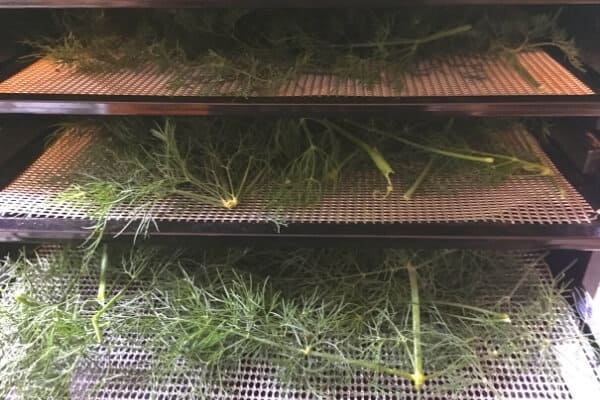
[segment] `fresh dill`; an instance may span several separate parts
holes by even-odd
[[[472,53],[501,56],[535,87],[539,85],[518,60],[517,54],[542,47],[552,47],[561,51],[574,67],[582,68],[574,41],[559,27],[559,14],[535,14],[520,8],[488,8],[484,10],[475,8],[416,8],[384,9],[278,10],[268,9],[246,10],[233,9],[211,10],[141,10],[63,11],[56,14],[57,25],[64,32],[62,36],[31,39],[28,43],[34,48],[34,56],[48,56],[58,63],[72,65],[87,73],[99,73],[123,70],[138,70],[150,65],[175,72],[169,87],[176,89],[196,81],[205,89],[199,95],[219,94],[244,96],[274,93],[283,84],[305,73],[326,71],[370,86],[380,81],[383,74],[396,87],[402,87],[404,75],[426,57],[442,58],[451,53]],[[227,89],[224,83],[236,82]]]
[[[538,159],[529,146],[524,127],[513,121],[433,120],[425,122],[405,122],[374,120],[366,121],[314,119],[187,118],[158,120],[134,118],[78,120],[63,125],[57,135],[95,135],[91,143],[71,172],[72,185],[58,195],[56,201],[85,209],[96,224],[88,241],[89,249],[98,247],[111,216],[116,211],[127,220],[126,228],[134,222],[137,235],[143,236],[155,225],[154,210],[167,200],[178,197],[203,205],[232,210],[250,203],[261,208],[262,213],[284,223],[281,217],[287,211],[317,204],[323,196],[335,193],[340,185],[357,176],[369,175],[369,170],[382,175],[381,186],[377,184],[372,188],[374,196],[382,201],[395,190],[402,190],[405,201],[418,201],[422,188],[444,192],[445,185],[460,179],[479,186],[492,186],[500,184],[514,175],[538,175],[554,181],[553,170]]]
[[[2,291],[0,314],[3,339],[2,376],[0,395],[14,393],[30,398],[59,398],[69,390],[82,366],[97,362],[113,344],[110,340],[136,340],[153,359],[153,369],[143,375],[148,384],[158,376],[185,368],[188,374],[203,372],[197,392],[216,386],[221,393],[230,392],[228,372],[243,359],[270,362],[284,386],[301,388],[318,397],[323,397],[328,387],[317,378],[325,373],[336,378],[335,384],[345,384],[361,369],[370,390],[380,390],[388,376],[412,381],[417,389],[433,380],[426,390],[450,396],[475,383],[495,391],[485,372],[485,360],[510,357],[512,362],[539,362],[547,348],[559,339],[552,335],[541,341],[525,322],[542,318],[552,332],[552,314],[561,301],[561,290],[555,283],[540,283],[535,259],[527,262],[510,254],[455,250],[424,251],[406,250],[371,250],[364,252],[332,249],[256,250],[169,251],[145,247],[123,249],[113,248],[96,253],[83,271],[83,254],[70,249],[6,262],[11,284]],[[98,301],[96,287],[106,283],[107,301]],[[109,262],[110,268],[102,271],[102,262]],[[109,382],[117,382],[119,378],[107,376]],[[140,372],[120,370],[119,374]]]
[[[395,121],[370,120],[362,122],[319,119],[279,119],[271,120],[208,118],[196,119],[165,119],[161,122],[142,119],[126,119],[80,121],[67,124],[61,129],[64,134],[92,131],[104,139],[95,141],[84,166],[95,166],[82,172],[71,187],[60,199],[73,202],[80,200],[97,204],[98,216],[103,217],[114,205],[125,204],[141,210],[168,196],[179,195],[204,204],[231,209],[243,204],[246,197],[262,196],[273,209],[300,207],[318,201],[324,193],[333,192],[345,175],[364,171],[365,162],[370,160],[386,179],[389,193],[393,189],[389,175],[394,172],[407,181],[412,199],[418,192],[418,186],[424,185],[443,168],[445,176],[461,175],[484,185],[495,185],[515,174],[552,175],[552,170],[540,162],[523,139],[516,146],[510,136],[521,137],[524,128],[516,122],[459,120],[399,123]],[[428,172],[425,177],[418,175],[424,168]],[[420,178],[411,183],[414,175]]]

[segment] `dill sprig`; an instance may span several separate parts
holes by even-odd
[[[309,119],[290,120],[280,119],[273,123],[271,132],[265,130],[265,135],[271,135],[272,139],[267,139],[271,173],[269,182],[262,182],[264,186],[268,186],[269,207],[276,209],[287,206],[302,206],[311,204],[319,201],[323,194],[334,191],[342,178],[342,174],[346,167],[351,164],[357,155],[355,150],[341,142],[335,132],[320,125],[316,125]]]
[[[49,56],[58,63],[74,65],[85,73],[102,73],[126,69],[137,70],[150,64],[175,73],[169,86],[174,90],[191,83],[202,83],[204,96],[218,94],[247,96],[258,94],[272,94],[284,83],[304,73],[330,71],[343,78],[354,79],[369,86],[381,81],[382,74],[396,87],[402,87],[405,73],[409,71],[421,60],[428,57],[444,57],[451,52],[500,55],[534,86],[539,85],[519,62],[517,56],[521,52],[543,47],[558,48],[575,67],[582,67],[575,44],[559,26],[558,14],[532,14],[518,8],[488,8],[484,10],[475,8],[409,8],[380,10],[372,9],[298,10],[140,10],[64,11],[56,14],[57,25],[65,33],[60,37],[35,38],[28,42],[34,49],[34,56]]]
[[[113,300],[100,305],[95,298],[94,283],[101,274],[104,255],[96,253],[86,265],[82,253],[67,248],[53,254],[7,261],[5,269],[11,283],[1,292],[0,313],[2,344],[0,395],[14,393],[26,398],[68,398],[72,381],[111,347],[111,340],[135,339],[153,359],[152,368],[142,376],[149,385],[159,385],[159,374],[187,369],[186,374],[202,372],[203,384],[194,389],[200,392],[209,388],[228,394],[229,373],[242,359],[269,360],[284,386],[302,388],[321,398],[328,388],[317,379],[325,373],[336,378],[335,384],[345,384],[360,369],[370,389],[379,390],[390,375],[413,381],[416,389],[434,379],[437,383],[426,390],[452,395],[475,383],[495,391],[485,375],[484,359],[511,357],[511,362],[542,362],[546,350],[560,339],[551,334],[556,307],[563,304],[559,285],[537,279],[536,259],[528,263],[507,253],[453,250],[428,251],[394,250],[347,251],[334,249],[171,251],[147,247],[124,249],[109,248],[110,269],[106,270],[107,295]],[[527,322],[543,319],[549,335],[540,342],[538,332],[531,332]],[[104,380],[91,390],[101,390],[103,382],[119,381],[108,369]],[[96,323],[105,331],[97,345]],[[141,371],[118,370],[115,374],[135,373],[139,380]]]
[[[160,199],[177,194],[210,205],[231,209],[260,189],[263,196],[271,197],[270,205],[296,207],[318,201],[322,194],[335,188],[343,176],[343,172],[359,168],[367,155],[390,183],[389,176],[392,170],[408,177],[413,175],[413,168],[428,163],[426,155],[435,155],[449,176],[460,166],[456,173],[474,175],[488,170],[489,179],[479,176],[482,184],[496,184],[516,173],[552,175],[552,171],[524,146],[517,147],[505,144],[504,136],[523,129],[518,123],[497,121],[434,121],[423,123],[391,123],[375,120],[359,123],[350,120],[338,121],[322,119],[278,119],[270,121],[243,119],[204,118],[200,119],[166,119],[162,122],[134,119],[82,121],[66,125],[60,130],[65,133],[92,131],[104,137],[90,151],[92,171],[83,173],[64,199],[90,198],[110,207],[115,202],[123,204],[147,204],[151,197]],[[376,147],[385,149],[385,156]],[[104,201],[104,196],[115,201]]]

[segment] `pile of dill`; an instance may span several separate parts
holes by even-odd
[[[373,188],[373,195],[383,201],[395,190],[402,190],[404,201],[417,201],[420,188],[428,184],[443,192],[444,181],[459,178],[480,185],[496,185],[517,174],[543,175],[553,180],[553,170],[540,162],[524,139],[516,147],[514,137],[526,135],[524,127],[513,121],[491,120],[432,120],[424,122],[403,122],[368,119],[364,121],[316,119],[197,118],[156,120],[135,118],[76,120],[61,127],[57,135],[93,134],[97,138],[88,150],[82,165],[73,167],[73,185],[60,196],[60,200],[75,204],[83,204],[92,209],[95,218],[106,219],[114,208],[125,205],[142,210],[169,196],[181,196],[202,204],[232,209],[243,205],[247,198],[260,199],[266,211],[278,212],[314,204],[326,193],[332,193],[346,180],[362,175],[381,176],[380,181]]]
[[[360,373],[361,382],[372,391],[385,391],[391,377],[449,399],[473,385],[496,394],[486,366],[492,361],[541,365],[558,338],[552,332],[557,317],[556,308],[563,301],[558,285],[540,280],[535,267],[539,259],[526,262],[511,254],[460,250],[417,251],[413,250],[366,250],[298,249],[294,251],[226,249],[173,251],[155,247],[121,248],[106,246],[91,258],[69,248],[7,260],[0,266],[0,396],[24,398],[93,398],[93,392],[134,380],[139,387],[159,389],[164,376],[177,376],[197,382],[189,395],[232,394],[237,389],[231,383],[243,360],[267,361],[282,388],[305,390],[318,398],[326,398],[331,385],[347,385]],[[144,361],[132,370],[106,359],[113,351],[122,352],[129,342]],[[73,393],[77,381],[88,372],[99,383],[87,385],[85,393]],[[549,334],[546,338],[528,328],[532,321],[541,321]]]
[[[552,14],[540,13],[524,8],[497,7],[473,8],[450,7],[406,8],[395,9],[288,9],[144,10],[61,11],[55,15],[59,34],[33,38],[28,43],[32,45],[36,56],[49,56],[58,63],[77,66],[82,72],[95,73],[140,69],[150,64],[176,73],[170,84],[174,90],[193,81],[202,82],[206,92],[197,95],[215,94],[224,89],[224,82],[236,82],[231,88],[232,95],[272,94],[281,84],[304,73],[326,71],[370,85],[380,81],[383,73],[394,87],[402,87],[404,74],[424,58],[443,58],[450,53],[472,53],[502,57],[535,87],[537,83],[518,60],[518,53],[542,47],[557,48],[574,67],[581,68],[575,43],[560,27],[558,21],[560,11]]]

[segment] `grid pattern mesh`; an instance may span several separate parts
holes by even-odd
[[[371,87],[352,80],[341,79],[329,74],[307,74],[275,90],[273,96],[371,96],[380,97],[403,96],[466,96],[507,95],[580,95],[593,94],[593,91],[542,50],[519,54],[520,62],[536,81],[540,83],[539,89],[534,87],[501,58],[480,56],[452,56],[439,60],[427,60],[418,64],[414,72],[407,74],[402,88],[396,88],[382,75],[382,82]],[[75,68],[57,65],[47,58],[38,61],[0,84],[0,93],[105,95],[178,96],[222,95],[236,92],[237,87],[234,82],[226,82],[220,86],[207,82],[211,78],[202,76],[199,71],[188,71],[183,78],[174,72],[162,71],[156,66],[148,65],[136,71],[123,71],[91,75],[77,72]],[[178,79],[177,89],[170,83]]]
[[[317,205],[277,212],[277,220],[292,223],[436,223],[471,222],[528,223],[552,224],[563,223],[591,223],[595,218],[594,211],[581,195],[560,174],[530,134],[521,129],[507,135],[501,135],[514,147],[527,146],[556,173],[556,181],[540,176],[515,175],[498,186],[481,186],[462,176],[446,177],[442,176],[422,187],[412,201],[402,199],[402,189],[408,186],[398,177],[394,178],[397,190],[385,199],[374,199],[373,190],[384,186],[383,179],[375,172],[345,179],[335,193],[326,194]],[[88,153],[101,135],[66,133],[56,142],[28,169],[0,193],[0,216],[86,219],[93,213],[90,207],[59,202],[56,195],[69,187],[80,174],[92,171],[94,166],[88,159]],[[130,220],[150,216],[157,221],[208,222],[233,222],[256,223],[273,221],[275,217],[266,207],[265,200],[260,198],[246,198],[233,210],[200,204],[186,198],[175,196],[155,203],[150,208],[141,210],[131,206],[116,207],[108,218],[112,220]],[[565,191],[562,196],[556,184]]]
[[[589,400],[600,391],[600,372],[598,361],[589,342],[581,333],[577,325],[577,319],[566,303],[561,303],[539,319],[513,320],[513,324],[523,324],[531,334],[528,340],[549,340],[552,344],[546,354],[531,358],[507,357],[492,357],[486,349],[481,349],[482,364],[488,385],[481,383],[466,370],[464,377],[465,387],[453,393],[440,394],[436,387],[445,383],[443,377],[428,381],[420,393],[415,392],[410,382],[401,378],[382,375],[376,393],[369,384],[369,376],[358,370],[349,382],[330,371],[323,371],[319,382],[312,382],[324,390],[327,399],[382,400],[451,400],[534,399]],[[279,381],[277,365],[268,360],[241,359],[237,366],[224,369],[220,384],[204,381],[202,371],[188,367],[182,362],[173,370],[158,373],[157,357],[144,348],[144,339],[133,331],[125,337],[113,335],[107,330],[104,337],[104,344],[93,349],[75,375],[71,388],[73,400],[145,399],[178,400],[182,399],[249,400],[310,399],[309,393],[301,385],[286,384]],[[496,298],[511,292],[520,281],[521,287],[512,300],[524,306],[533,300],[526,293],[537,293],[532,289],[541,284],[548,284],[551,277],[546,264],[540,258],[538,253],[519,254],[525,268],[533,270],[523,281],[524,268],[519,267],[503,269],[504,278],[489,288],[488,296]],[[80,280],[79,290],[83,298],[95,298],[98,283],[94,277]],[[52,248],[48,247],[38,253],[43,257],[51,257]],[[62,287],[58,276],[51,284],[56,288]],[[548,329],[547,320],[557,321]],[[392,358],[391,363],[402,362]]]

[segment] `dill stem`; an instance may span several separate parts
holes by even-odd
[[[378,149],[368,144],[341,127],[328,121],[323,122],[323,121],[312,119],[328,128],[336,131],[365,151],[385,178],[387,182],[386,192],[385,193],[384,198],[390,195],[393,191],[393,184],[391,180],[390,175],[394,173],[394,171],[390,165]]]
[[[412,322],[413,344],[413,361],[414,373],[410,375],[412,381],[417,391],[421,388],[427,378],[423,372],[423,362],[421,342],[420,302],[418,286],[418,275],[415,267],[410,262],[407,263],[407,267],[409,278],[411,294],[411,308]]]
[[[537,89],[541,88],[541,84],[523,65],[519,59],[516,52],[508,51],[510,52],[505,52],[505,58],[509,65],[529,84],[534,88]]]
[[[466,25],[461,25],[454,28],[449,29],[434,33],[424,38],[418,39],[415,41],[420,44],[421,44],[430,42],[448,37],[464,33],[469,31],[472,29],[472,25],[468,24],[464,24]]]
[[[349,120],[344,121],[357,127],[398,141],[402,143],[428,152],[445,156],[469,161],[480,162],[490,164],[494,163],[494,158],[490,156],[483,157],[470,155],[437,148],[430,146],[417,143],[409,140],[372,127],[367,127]]]
[[[479,307],[452,302],[440,301],[434,301],[435,305],[440,305],[452,307],[459,308],[476,312],[483,314],[486,314],[494,316],[500,320],[504,322],[510,323],[510,319],[509,315],[505,313],[501,313],[490,310],[484,309]]]
[[[403,195],[404,200],[411,200],[414,194],[418,188],[429,174],[433,165],[435,161],[435,157],[431,157],[429,161],[423,170],[414,182],[407,191]]]
[[[539,171],[540,175],[547,176],[553,176],[554,172],[546,165],[542,163],[537,163],[524,160],[519,158],[515,156],[511,156],[475,150],[470,150],[471,153],[493,157],[495,159],[500,159],[505,160],[509,163],[511,162],[519,164],[527,171]],[[497,168],[500,165],[496,165]]]
[[[100,267],[100,274],[98,290],[97,299],[102,305],[106,298],[106,274],[108,262],[108,253],[107,246],[105,243],[103,246]]]
[[[103,338],[102,329],[100,325],[100,318],[118,301],[133,283],[133,278],[115,295],[99,310],[92,316],[91,320],[94,330],[96,338],[98,344],[102,344]]]
[[[408,45],[417,46],[452,36],[464,33],[472,29],[472,25],[466,24],[453,28],[434,33],[426,37],[414,39],[400,39],[388,41],[376,42],[367,42],[351,44],[331,44],[325,47],[332,48],[375,48],[385,46],[403,46]]]
[[[343,168],[357,155],[353,152],[347,156],[336,166],[332,168],[331,169],[328,174],[328,178],[332,180],[335,184],[338,179],[341,175],[341,170],[342,172]]]
[[[284,349],[302,356],[310,356],[338,363],[344,363],[350,366],[366,369],[372,371],[401,377],[407,379],[413,380],[413,375],[405,371],[395,368],[385,366],[378,363],[366,360],[349,358],[341,355],[317,351],[313,350],[309,347],[303,349],[276,342],[268,339],[253,336],[248,333],[243,333],[229,329],[229,332],[238,336],[276,348]]]
[[[319,283],[321,283],[343,279],[352,279],[357,278],[366,279],[367,277],[387,273],[392,273],[397,272],[401,270],[405,270],[406,266],[403,265],[401,266],[391,268],[379,269],[367,272],[363,272],[352,274],[346,274],[342,277],[336,276],[329,278],[323,278],[319,279]],[[453,249],[449,249],[451,250],[446,250],[442,253],[433,257],[431,257],[428,261],[420,263],[418,267],[423,267],[427,265],[431,265],[439,259],[445,257],[446,255],[454,253],[457,250]],[[289,277],[291,278],[281,278],[280,281],[294,281],[298,278]]]

